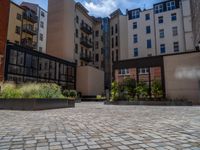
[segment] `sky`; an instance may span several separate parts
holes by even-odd
[[[128,9],[140,8],[142,9],[147,8],[145,9],[152,8],[154,3],[157,3],[164,0],[77,0],[75,1],[80,2],[89,10],[89,14],[94,16],[97,17],[106,17],[114,11],[119,8],[121,9],[123,13],[125,13],[127,8]],[[25,1],[34,3],[38,4],[43,8],[46,10],[47,10],[48,4],[48,0],[23,0]],[[22,0],[12,0],[17,3],[19,3],[18,4],[22,2]]]

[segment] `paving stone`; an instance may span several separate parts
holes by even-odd
[[[13,150],[21,149],[30,150],[41,150],[45,149],[54,150],[83,150],[87,149],[110,150],[130,149],[163,150],[173,150],[177,149],[190,150],[200,150],[200,107],[172,107],[150,106],[152,107],[144,106],[121,106],[103,105],[103,103],[92,103],[84,103],[76,104],[76,108],[39,111],[18,111],[0,110],[0,150],[8,149]]]

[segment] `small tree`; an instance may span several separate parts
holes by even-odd
[[[119,97],[119,85],[116,81],[112,83],[111,88],[111,100],[114,101],[118,99]]]
[[[153,80],[152,87],[152,94],[155,98],[159,98],[163,96],[162,85],[160,81],[159,80],[155,80],[154,82]]]

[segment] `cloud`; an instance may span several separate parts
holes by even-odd
[[[91,16],[92,15],[93,15],[97,17],[104,17],[108,16],[114,11],[119,8],[125,13],[126,11],[126,9],[142,8],[151,8],[153,4],[159,2],[163,0],[75,0],[81,2],[89,11]]]

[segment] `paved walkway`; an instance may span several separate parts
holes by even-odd
[[[95,149],[122,150],[131,149],[162,150],[167,149],[171,150],[175,149],[196,150],[200,150],[200,107],[162,107],[140,106],[105,106],[101,103],[82,103],[76,105],[76,108],[41,111],[34,112],[16,111],[10,111],[0,110],[0,150],[7,149],[45,150],[50,149],[54,150],[57,149],[76,150]]]

